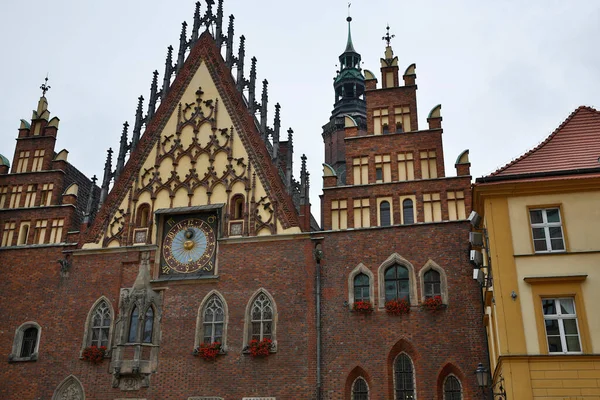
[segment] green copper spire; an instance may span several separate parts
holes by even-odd
[[[351,23],[352,19],[349,15],[347,18],[348,26],[348,32],[347,45],[345,51],[346,52],[356,52],[353,46],[353,44],[351,34]]]

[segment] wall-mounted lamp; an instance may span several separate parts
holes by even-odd
[[[504,382],[503,377],[504,376],[500,375],[499,380],[495,384],[490,387],[490,377],[488,369],[484,367],[482,363],[479,363],[477,368],[475,372],[477,383],[480,388],[482,392],[482,398],[485,400],[487,397],[486,392],[491,388],[492,398],[493,399],[507,400],[506,393],[504,387]]]

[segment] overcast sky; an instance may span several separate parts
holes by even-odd
[[[400,73],[413,62],[417,65],[419,125],[425,129],[428,111],[441,102],[447,175],[455,175],[454,162],[461,151],[469,148],[474,178],[490,173],[545,139],[579,104],[600,108],[600,54],[597,41],[600,36],[600,3],[596,0],[440,1],[354,0],[351,7],[354,48],[362,55],[363,67],[379,75],[379,59],[383,56],[385,25],[390,23],[395,54],[399,57]],[[20,118],[29,120],[39,98],[44,77],[49,73],[49,110],[61,120],[56,150],[69,149],[69,161],[86,174],[101,176],[107,148],[117,149],[123,121],[133,122],[138,95],[148,96],[153,70],[158,69],[161,82],[167,46],[171,44],[177,49],[182,20],[192,24],[194,5],[193,0],[114,0],[92,1],[69,0],[6,2],[2,5],[0,83],[0,153],[12,160]],[[295,176],[299,178],[300,154],[307,153],[311,177],[311,199],[317,220],[322,181],[323,147],[320,128],[328,121],[333,105],[333,79],[339,54],[345,49],[347,1],[224,0],[225,15],[235,14],[236,54],[239,35],[246,35],[246,58],[258,57],[258,79],[269,79],[270,126],[276,101],[281,104],[282,130],[292,127],[295,132]]]

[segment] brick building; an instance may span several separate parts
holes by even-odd
[[[0,343],[8,361],[0,369],[0,398],[13,399],[406,399],[410,398],[471,399],[479,395],[473,372],[478,362],[487,359],[481,317],[480,293],[468,260],[470,185],[468,152],[457,157],[457,177],[446,177],[444,170],[440,105],[429,112],[427,130],[418,130],[415,64],[407,67],[400,87],[398,60],[393,54],[389,38],[381,64],[382,88],[372,72],[360,69],[360,56],[352,43],[348,19],[348,41],[334,85],[336,102],[329,122],[322,128],[325,151],[321,228],[311,216],[306,158],[302,156],[300,180],[293,178],[293,130],[282,139],[278,104],[271,124],[267,119],[268,96],[266,79],[258,96],[255,58],[246,76],[243,36],[234,55],[233,17],[224,28],[222,4],[202,10],[197,6],[190,35],[184,23],[177,55],[169,48],[161,86],[155,71],[146,108],[141,97],[131,135],[125,122],[115,166],[109,150],[100,188],[66,162],[66,151],[54,152],[59,119],[49,119],[45,90],[31,123],[22,122],[12,167],[4,156],[0,166],[0,257],[4,274],[0,291],[0,314],[6,320]],[[97,359],[91,353],[105,346],[107,351]]]

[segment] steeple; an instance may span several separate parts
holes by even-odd
[[[351,25],[352,19],[349,15],[347,18],[348,26],[348,33],[347,42],[345,50],[339,57],[340,68],[334,80],[335,98],[335,104],[332,116],[337,116],[349,114],[354,115],[366,115],[366,104],[364,100],[364,93],[365,89],[364,78],[360,65],[361,61],[361,56],[354,48],[351,32]]]

